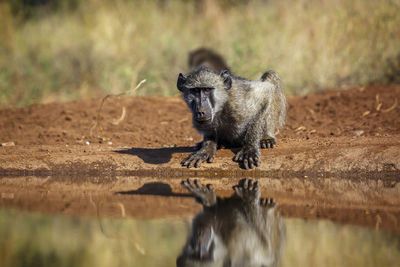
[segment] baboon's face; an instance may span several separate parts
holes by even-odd
[[[191,88],[186,90],[184,94],[184,98],[191,110],[193,115],[193,119],[199,124],[205,124],[203,125],[211,124],[213,120],[214,114],[214,103],[215,105],[213,94],[214,88]]]
[[[217,266],[228,266],[229,258],[227,254],[227,248],[221,237],[215,234],[212,226],[208,225],[197,225],[193,226],[195,230],[185,246],[182,254],[178,257],[176,262],[178,267],[182,267],[189,266],[187,267],[202,266],[206,267]]]
[[[201,68],[187,75],[179,74],[177,85],[178,89],[183,93],[184,99],[191,110],[193,115],[193,119],[196,124],[200,126],[204,126],[212,124],[216,110],[216,103],[218,100],[218,92],[224,91],[230,88],[231,84],[230,75],[227,79],[226,75],[225,76],[219,75],[207,68]]]

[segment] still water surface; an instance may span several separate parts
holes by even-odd
[[[127,219],[116,219],[77,217],[32,213],[4,208],[0,208],[0,266],[77,266],[176,266],[176,259],[181,253],[190,232],[193,217],[187,218],[149,220]],[[367,228],[337,224],[323,220],[306,221],[299,219],[284,219],[286,226],[286,245],[281,257],[280,266],[400,266],[400,255],[399,236],[393,233]]]

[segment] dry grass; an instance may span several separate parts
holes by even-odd
[[[145,88],[136,94],[171,96],[177,94],[176,85],[177,73],[187,71],[187,52],[202,46],[210,47],[222,53],[235,72],[241,76],[256,79],[268,68],[280,72],[287,94],[305,94],[316,90],[335,87],[348,87],[375,82],[381,83],[399,81],[400,56],[400,1],[346,0],[329,1],[325,0],[292,0],[250,1],[249,5],[221,6],[214,1],[204,0],[204,6],[200,9],[191,1],[83,1],[75,10],[60,10],[22,21],[11,13],[7,3],[0,3],[0,106],[26,105],[39,102],[62,101],[80,98],[101,97],[107,94],[119,94],[145,78],[147,81]]]

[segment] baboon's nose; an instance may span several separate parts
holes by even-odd
[[[205,109],[204,107],[200,107],[198,110],[196,115],[198,119],[203,119],[205,116]]]

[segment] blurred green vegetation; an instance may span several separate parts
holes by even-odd
[[[72,266],[77,267],[90,266],[175,266],[175,262],[185,242],[189,227],[189,220],[161,220],[103,219],[56,216],[45,215],[0,208],[0,261],[2,267],[9,267],[30,266],[34,267],[59,266]],[[287,227],[287,242],[280,266],[304,266],[315,267],[326,266],[359,267],[380,266],[391,267],[398,266],[400,258],[399,236],[366,228],[340,225],[325,221],[306,221],[298,219],[287,219],[286,223]]]
[[[393,267],[398,266],[400,259],[400,236],[392,233],[366,228],[347,225],[341,225],[328,221],[306,221],[299,219],[291,219],[287,221],[287,245],[282,258],[281,266],[304,266],[315,267],[319,266],[330,267],[335,267],[339,266],[346,267],[365,267],[382,266]]]
[[[54,216],[24,212],[2,208],[0,206],[0,267],[17,267],[21,266],[40,267],[53,266],[62,267],[125,266],[175,266],[176,258],[181,251],[183,245],[186,240],[187,223],[183,221],[112,219],[101,219],[78,217]]]
[[[266,69],[274,69],[280,74],[287,94],[304,94],[327,88],[343,88],[372,83],[400,83],[400,0],[298,0],[173,0],[169,1],[87,0],[8,0],[0,2],[0,107],[29,105],[35,103],[97,97],[124,92],[134,87],[141,79],[147,79],[146,84],[134,94],[167,96],[179,94],[176,88],[177,73],[187,71],[187,55],[189,51],[204,46],[217,50],[224,55],[236,74],[248,78],[257,79]]]

